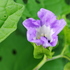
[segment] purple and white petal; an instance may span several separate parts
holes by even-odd
[[[52,24],[52,27],[55,33],[53,34],[58,35],[59,34],[62,29],[63,29],[66,24],[65,20],[63,19],[59,20],[56,21],[56,22]]]
[[[45,46],[45,48],[52,45],[47,41],[49,40],[44,37],[41,37],[41,41],[44,43],[42,44],[44,48]]]
[[[32,18],[28,18],[30,19],[26,19],[23,23],[24,26],[27,30],[32,27],[33,28],[39,27],[40,25],[40,20],[35,20]]]
[[[41,19],[42,23],[43,26],[45,24],[47,26],[51,26],[53,22],[54,23],[56,20],[56,16],[54,15],[49,15],[45,14],[45,16]],[[49,16],[50,16],[50,17],[49,18]]]
[[[39,12],[38,10],[38,14],[37,12],[38,16],[42,22],[42,25],[47,24],[45,25],[50,25],[52,23],[56,20],[56,16],[54,15],[55,14],[50,11],[42,8],[42,10],[41,8]]]
[[[36,39],[36,30],[34,28],[30,28],[27,32],[27,40],[31,42],[36,43],[38,45],[42,45],[43,43],[40,39]]]
[[[43,43],[44,42],[40,39],[34,39],[36,40],[32,40],[32,42],[37,44],[38,45],[42,45]]]
[[[29,30],[27,32],[27,40],[31,42],[35,39],[36,35],[36,30],[33,28],[29,28]]]
[[[56,46],[56,45],[58,41],[58,36],[52,36],[53,38],[52,37],[52,42],[50,42],[51,46]]]
[[[37,14],[40,19],[44,18],[43,17],[43,15],[44,17],[47,12],[47,10],[43,8],[41,8],[40,11],[39,10]]]

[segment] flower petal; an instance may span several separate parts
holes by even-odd
[[[47,42],[49,41],[44,37],[40,37],[42,38],[31,41],[37,44],[37,45],[41,45],[46,48],[47,47],[51,46],[49,45],[51,44]]]
[[[40,39],[36,39],[36,30],[32,28],[30,28],[27,32],[27,40],[31,42],[36,43],[38,45],[42,45],[43,44],[41,40]]]
[[[50,25],[56,21],[56,16],[52,15],[48,13],[49,14],[45,14],[45,16],[41,19],[42,23],[43,26],[44,24],[48,26],[52,26]],[[50,17],[49,18],[49,16],[50,16]]]
[[[58,41],[58,36],[53,36],[53,39],[51,43],[50,42],[51,46],[56,46],[56,45]]]
[[[41,41],[43,42],[42,46],[43,44],[43,48],[44,46],[45,48],[51,46],[51,45],[45,37],[41,37]]]
[[[39,9],[41,10],[37,12],[39,13],[37,13],[39,18],[41,19],[42,23],[42,25],[47,24],[45,25],[50,25],[52,23],[56,20],[56,16],[54,15],[55,14],[50,11],[42,8],[43,9]]]
[[[33,41],[36,36],[36,30],[33,28],[29,28],[29,30],[27,32],[27,40],[31,42]]]
[[[40,20],[35,20],[32,18],[28,18],[30,19],[26,19],[23,23],[24,26],[27,30],[32,27],[33,28],[41,26],[40,25]]]
[[[56,22],[52,24],[52,27],[55,33],[54,34],[56,35],[63,29],[66,24],[65,20],[63,19],[59,20],[56,21]]]
[[[39,10],[37,14],[40,19],[44,18],[43,17],[43,15],[44,17],[47,12],[47,10],[42,8],[41,7],[40,12]]]
[[[43,43],[44,42],[40,40],[42,39],[35,39],[37,40],[33,40],[32,42],[37,44],[38,45],[42,45]]]

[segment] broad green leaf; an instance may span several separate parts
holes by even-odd
[[[0,44],[0,70],[31,70],[40,62],[40,58],[39,60],[35,59],[34,60],[33,53],[32,54],[33,51],[33,47],[27,40],[25,36],[25,31],[21,32],[20,30],[22,29],[18,30],[20,26],[22,26],[22,22],[21,24],[22,20],[22,18],[19,22],[17,27],[18,27],[16,31],[15,31],[2,42]],[[22,27],[23,31],[24,29],[26,28]]]
[[[34,58],[40,59],[41,58],[45,55],[48,57],[46,58],[52,58],[53,52],[52,52],[47,48],[42,47],[44,46],[38,46],[35,44],[33,44],[34,48]]]
[[[24,35],[24,32],[23,34],[19,31],[17,30],[14,32],[9,36],[1,43],[0,44],[0,70],[32,70],[40,61],[41,60],[34,59],[32,52],[33,52],[33,46],[29,43]],[[14,53],[15,50],[16,53]]]
[[[70,62],[69,62],[65,65],[64,70],[70,70]]]
[[[40,69],[41,70],[63,70],[63,68],[64,68],[62,59],[55,59],[57,60],[53,60],[45,63]]]
[[[61,15],[66,14],[70,12],[70,4],[69,6],[65,0],[16,0],[16,2],[18,2],[22,4],[25,4],[26,8],[25,9],[22,17],[24,18],[22,19],[26,19],[27,17],[31,17],[36,19],[37,17],[37,12],[41,9],[39,8],[44,8],[50,10],[57,15]],[[26,3],[24,2],[27,1]]]
[[[19,20],[23,12],[24,8],[24,6],[20,4],[16,3],[12,0],[0,0],[0,42],[1,42],[7,37],[14,31],[15,31],[17,27],[17,23]]]

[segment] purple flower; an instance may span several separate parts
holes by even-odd
[[[26,19],[23,23],[24,26],[27,30],[27,37],[28,41],[35,43],[38,45],[41,45],[46,48],[47,47],[52,46],[56,46],[56,45],[58,41],[58,36],[57,36],[62,29],[63,29],[66,24],[65,20],[63,19],[57,20],[55,15],[53,15],[55,14],[50,11],[42,8],[41,7],[40,12],[39,10],[37,14],[40,19],[41,20],[36,20],[32,18]]]

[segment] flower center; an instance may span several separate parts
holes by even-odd
[[[47,39],[51,41],[52,39],[52,34],[54,33],[53,30],[54,29],[52,29],[48,26],[44,25],[41,27],[37,28],[36,38],[38,39],[43,36],[47,38]]]

